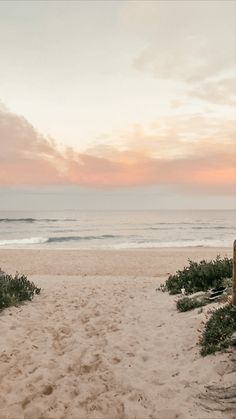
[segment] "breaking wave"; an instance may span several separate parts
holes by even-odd
[[[105,235],[93,236],[71,236],[53,237],[49,237],[45,238],[41,237],[35,237],[19,239],[12,239],[0,240],[0,246],[17,245],[31,245],[38,244],[53,243],[57,243],[73,241],[89,240],[93,240],[110,239],[120,237],[115,235],[103,234]]]

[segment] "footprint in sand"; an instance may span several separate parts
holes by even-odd
[[[70,336],[71,336],[72,332],[70,328],[71,327],[65,326],[63,326],[59,328],[59,333],[63,335]]]
[[[121,359],[117,357],[113,357],[112,359],[112,363],[115,364],[117,364],[121,362]]]
[[[53,386],[49,384],[50,385],[46,385],[43,389],[42,393],[43,395],[47,395],[47,396],[51,394],[52,394],[53,390],[54,390]]]
[[[186,419],[186,416],[181,412],[174,409],[164,409],[157,412],[157,416],[158,418],[169,419]]]

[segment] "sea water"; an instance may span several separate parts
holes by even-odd
[[[0,211],[0,248],[64,248],[93,249],[126,249],[172,247],[225,247],[232,246],[233,241],[236,237],[236,219],[234,211],[179,211],[85,211],[70,211],[33,211],[29,212],[19,211]]]

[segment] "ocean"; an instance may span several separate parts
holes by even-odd
[[[113,249],[126,249],[172,247],[231,247],[236,235],[236,219],[234,211],[169,211],[66,211],[42,211],[38,212],[12,211],[0,211],[0,248],[40,248]]]

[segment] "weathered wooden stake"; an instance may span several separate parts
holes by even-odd
[[[235,307],[236,305],[236,240],[234,241],[233,250],[233,286],[232,299],[232,303]]]

